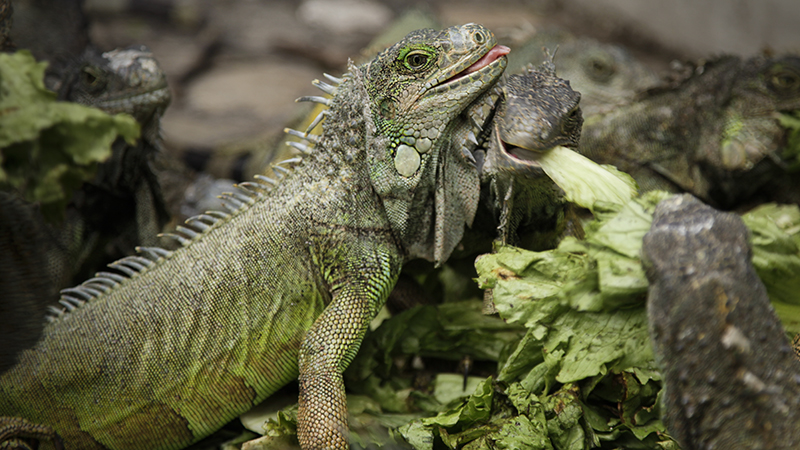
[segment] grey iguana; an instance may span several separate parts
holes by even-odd
[[[231,213],[213,212],[192,218],[174,235],[183,245],[173,252],[149,247],[112,265],[126,275],[107,272],[63,292],[62,305],[35,347],[22,353],[18,364],[0,377],[0,407],[2,440],[42,430],[30,424],[40,424],[74,448],[181,448],[201,439],[299,375],[298,439],[305,449],[347,448],[347,420],[341,374],[354,355],[370,320],[385,300],[404,261],[417,256],[444,263],[474,214],[479,194],[479,174],[461,140],[469,132],[463,110],[493,86],[505,69],[507,48],[498,46],[490,30],[470,23],[437,32],[430,30],[415,31],[365,65],[351,66],[341,79],[314,83],[333,97],[308,97],[328,105],[323,135],[313,140],[304,159],[288,161],[278,169],[281,180],[260,177],[227,197]]]
[[[485,149],[476,149],[484,154],[481,173],[483,202],[493,213],[486,215],[497,221],[498,237],[502,242],[516,244],[534,250],[553,248],[568,225],[568,204],[561,191],[545,173],[536,161],[537,156],[557,146],[576,149],[580,139],[582,122],[581,94],[573,89],[570,82],[557,76],[552,60],[548,59],[539,68],[527,67],[523,73],[509,76],[495,89],[502,92],[484,144]]]
[[[741,218],[731,213],[721,213],[686,194],[663,200],[656,209],[650,230],[644,237],[642,250],[649,283],[647,306],[650,334],[664,380],[664,420],[670,435],[679,442],[684,450],[735,448],[786,450],[797,448],[800,438],[800,361],[796,360],[782,326],[771,305],[765,288],[753,267],[748,232]]]
[[[691,66],[686,77],[664,86],[652,89],[634,101],[613,111],[588,118],[585,122],[580,147],[580,152],[597,162],[615,165],[635,178],[643,190],[661,189],[676,192],[688,192],[714,205],[727,208],[739,205],[777,178],[786,179],[779,191],[798,192],[797,176],[785,176],[788,163],[780,158],[788,133],[779,123],[779,112],[800,110],[800,57],[788,55],[773,58],[761,56],[745,59],[734,56],[723,56],[701,64]]]
[[[137,245],[151,246],[158,244],[157,235],[170,218],[153,165],[156,157],[161,150],[160,119],[172,99],[165,75],[151,52],[144,45],[101,53],[89,47],[78,60],[74,61],[65,75],[59,94],[60,99],[95,107],[111,114],[124,113],[132,115],[141,126],[141,136],[136,145],[130,145],[119,138],[113,145],[111,158],[100,165],[94,179],[82,186],[73,197],[71,207],[78,213],[73,215],[73,220],[79,220],[84,231],[81,241],[85,261],[82,268],[73,273],[83,279],[108,263],[131,253]]]

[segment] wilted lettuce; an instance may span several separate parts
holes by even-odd
[[[623,204],[636,195],[637,187],[633,178],[609,165],[599,165],[593,161],[565,147],[558,146],[538,156],[536,160],[541,166],[545,172],[564,192],[567,200],[580,206],[593,210],[596,204],[601,203]]]
[[[133,118],[124,114],[111,116],[99,110],[73,103],[56,101],[56,95],[45,88],[43,82],[45,63],[37,63],[29,52],[23,50],[13,54],[0,53],[0,189],[18,191],[28,202],[42,202],[44,211],[57,215],[69,199],[73,190],[92,177],[97,163],[106,160],[111,155],[111,144],[120,135],[132,144],[139,135],[139,126]]]

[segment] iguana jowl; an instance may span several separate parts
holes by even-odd
[[[299,375],[299,441],[304,448],[347,448],[346,410],[341,374],[355,353],[368,324],[389,293],[404,260],[417,256],[443,262],[473,217],[479,189],[477,171],[453,137],[454,121],[467,105],[491,88],[505,69],[507,49],[498,45],[488,29],[472,24],[439,31],[416,31],[369,63],[355,67],[333,85],[315,82],[334,98],[314,98],[329,105],[323,132],[305,159],[287,161],[279,172],[286,172],[279,181],[261,178],[228,197],[231,213],[210,213],[189,219],[177,237],[184,245],[173,253],[152,247],[112,265],[129,276],[102,273],[77,288],[65,290],[61,301],[69,311],[58,313],[35,348],[22,353],[19,363],[0,378],[0,415],[21,417],[53,428],[71,448],[182,448],[217,429]],[[6,432],[24,434],[12,419],[5,419]]]

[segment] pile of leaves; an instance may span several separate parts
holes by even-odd
[[[621,205],[595,206],[595,219],[587,225],[585,240],[568,238],[552,251],[534,252],[505,246],[476,260],[480,287],[490,291],[500,317],[483,316],[479,299],[417,307],[385,320],[366,336],[360,352],[345,374],[354,438],[365,447],[431,449],[677,449],[660,420],[661,380],[649,341],[645,305],[648,284],[639,257],[643,235],[649,230],[656,204],[671,194],[654,191]],[[800,332],[800,225],[800,208],[766,204],[742,217],[752,233],[754,263],[789,333]],[[249,448],[284,448],[295,431],[295,405],[254,422],[267,425],[258,432],[268,435]],[[487,370],[488,376],[465,376],[461,370],[468,356],[475,375]]]
[[[111,116],[97,109],[73,103],[56,101],[56,94],[46,88],[43,81],[46,64],[37,62],[28,51],[23,50],[13,54],[0,53],[0,190],[17,192],[28,202],[40,202],[46,217],[52,219],[60,216],[74,189],[93,177],[97,164],[111,156],[111,143],[121,135],[132,145],[139,136],[139,125],[131,116],[124,114]]]

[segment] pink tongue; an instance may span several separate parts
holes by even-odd
[[[494,47],[481,58],[466,69],[461,74],[468,74],[479,70],[498,59],[502,56],[506,55],[510,52],[510,48],[502,45],[497,45]]]

